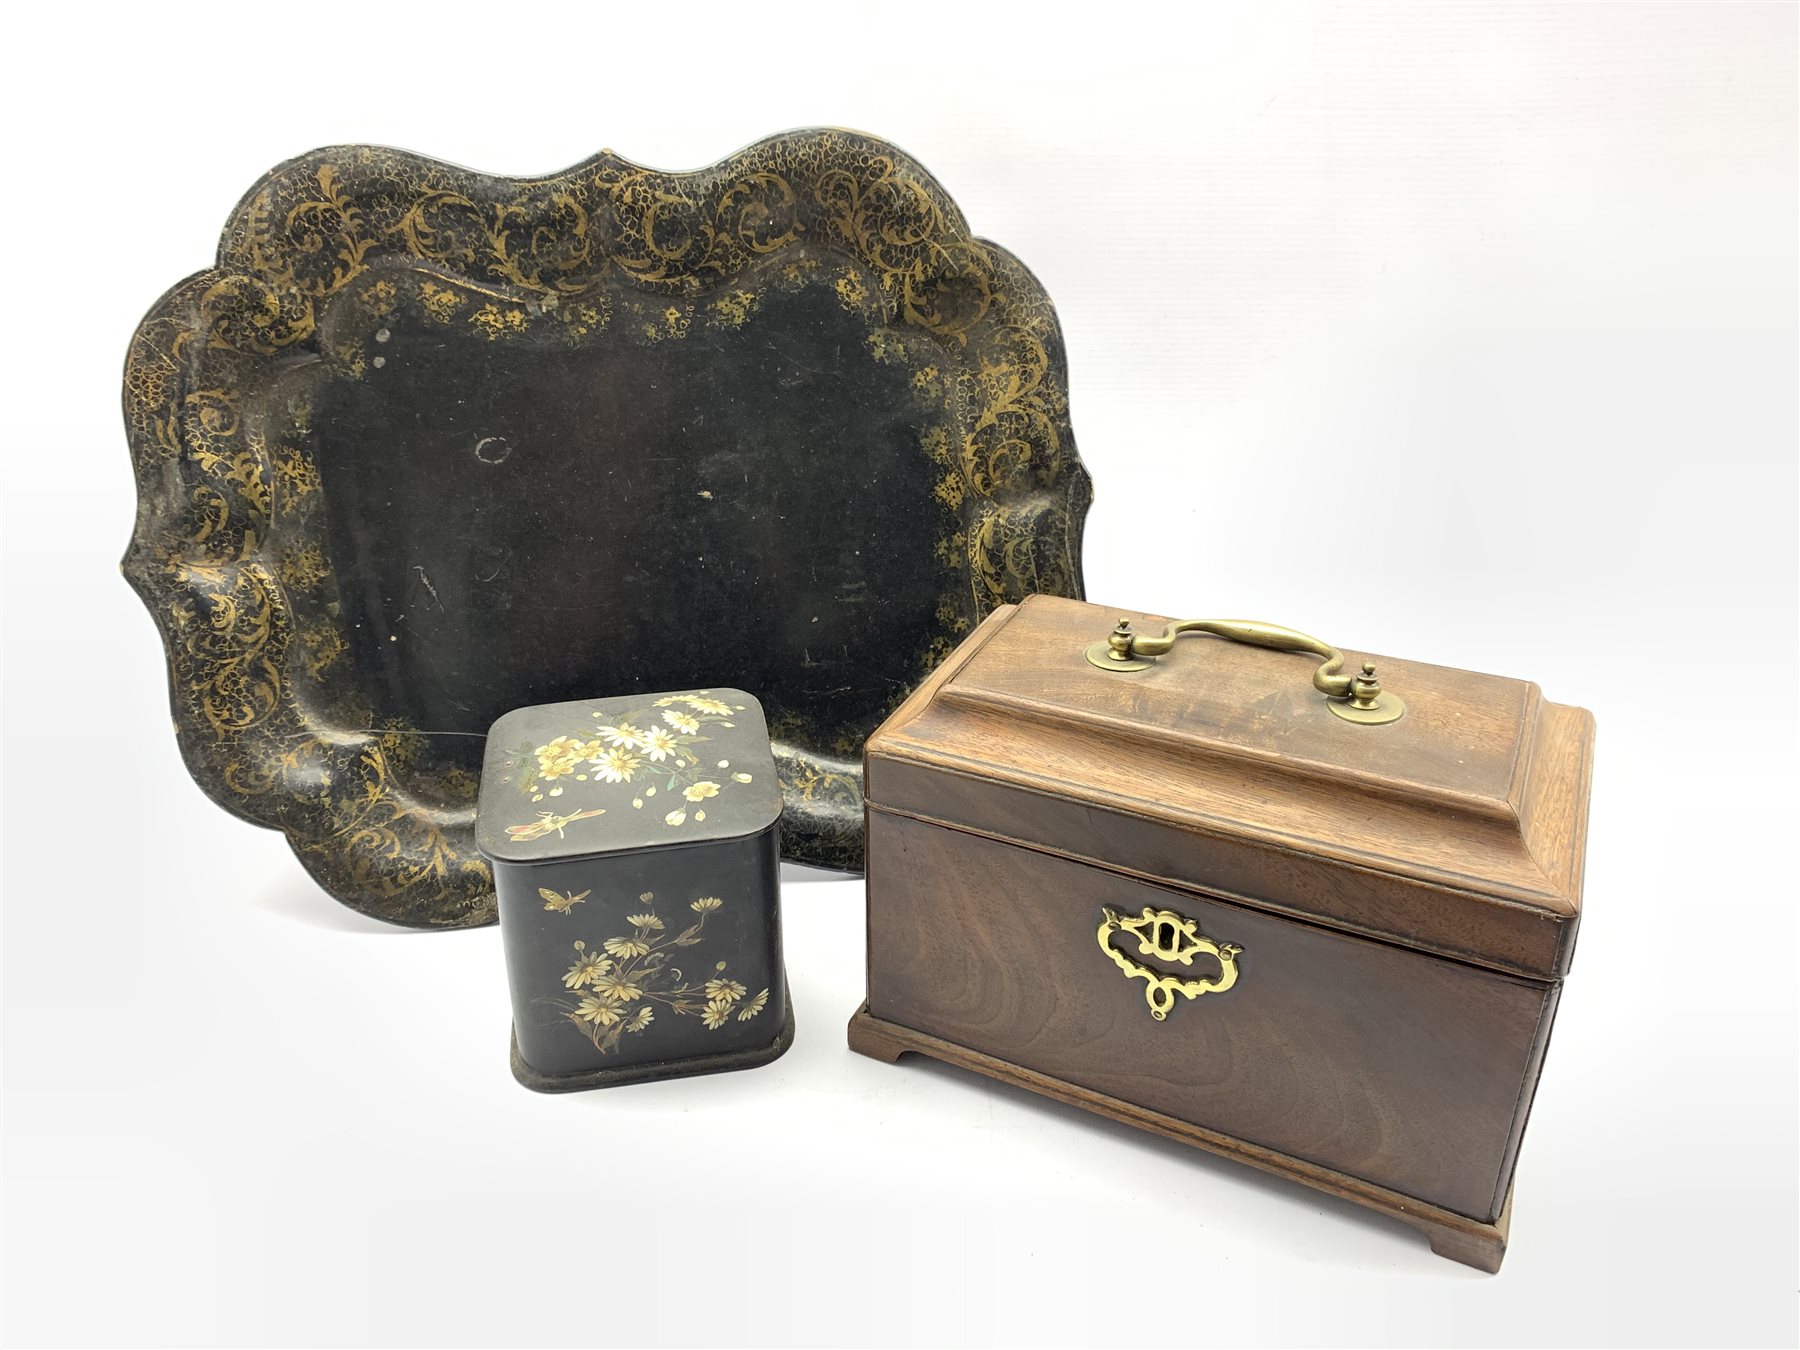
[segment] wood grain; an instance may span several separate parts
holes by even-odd
[[[1083,653],[1109,631],[1119,612],[1043,596],[997,610],[866,744],[868,867],[868,1002],[850,1028],[854,1049],[888,1059],[915,1050],[1272,1170],[1397,1215],[1427,1231],[1440,1254],[1492,1271],[1504,1253],[1511,1182],[1580,916],[1594,722],[1585,711],[1551,704],[1526,682],[1376,657],[1384,683],[1407,699],[1407,717],[1380,728],[1335,719],[1309,682],[1316,659],[1208,639],[1185,640],[1141,676],[1092,668]],[[1196,921],[1209,938],[1241,946],[1233,988],[1176,1003],[1162,1022],[1151,1018],[1142,981],[1127,977],[1098,943],[1103,905],[1127,914],[1163,907]],[[1162,617],[1128,614],[1135,627],[1159,630]]]
[[[1075,1088],[1050,1076],[1026,1070],[1004,1060],[876,1018],[865,1004],[850,1020],[847,1039],[851,1050],[892,1065],[907,1053],[921,1054],[1213,1153],[1295,1181],[1399,1219],[1428,1235],[1433,1252],[1490,1274],[1499,1271],[1505,1252],[1510,1224],[1510,1193],[1493,1223],[1483,1223],[1285,1155],[1139,1107],[1131,1102]]]
[[[1593,722],[1588,713],[1547,703],[1525,682],[1377,658],[1385,680],[1409,694],[1408,716],[1388,727],[1357,727],[1332,716],[1309,682],[1315,660],[1203,637],[1185,641],[1141,676],[1095,671],[1081,654],[1117,611],[1036,595],[984,624],[980,643],[927,698],[911,702],[880,728],[866,746],[866,793],[879,806],[1110,865],[1507,971],[1554,978],[1566,970],[1579,916]],[[1145,627],[1160,626],[1157,616],[1134,616]]]
[[[1484,1222],[1496,1218],[1506,1190],[1508,1151],[1552,986],[1442,960],[1141,881],[874,809],[869,816],[869,1008],[875,1017],[981,1051],[1057,1080],[1365,1180]],[[1147,906],[1178,911],[1214,940],[1240,944],[1237,984],[1226,993],[1178,1001],[1165,1022],[1152,1021],[1142,981],[1127,980],[1095,940],[1103,905],[1134,915]]]

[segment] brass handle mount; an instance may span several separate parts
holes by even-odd
[[[1164,1022],[1178,994],[1189,999],[1229,990],[1239,977],[1236,959],[1244,949],[1235,944],[1217,942],[1199,932],[1198,923],[1170,910],[1145,907],[1137,918],[1128,916],[1104,905],[1096,939],[1101,949],[1128,978],[1146,980],[1145,998],[1154,1021]],[[1164,974],[1131,958],[1112,944],[1113,932],[1122,931],[1136,940],[1139,954],[1191,966],[1195,955],[1212,955],[1221,967],[1218,977],[1187,978]]]
[[[1249,620],[1182,620],[1169,623],[1159,636],[1135,633],[1128,620],[1121,618],[1108,638],[1086,647],[1086,660],[1095,667],[1117,673],[1139,672],[1152,668],[1157,658],[1167,654],[1184,632],[1210,634],[1230,641],[1282,651],[1309,653],[1326,658],[1313,674],[1313,686],[1327,696],[1329,710],[1341,719],[1362,725],[1384,725],[1403,717],[1406,707],[1400,697],[1382,689],[1372,663],[1364,663],[1357,676],[1341,674],[1345,659],[1342,652],[1319,639],[1279,625]]]

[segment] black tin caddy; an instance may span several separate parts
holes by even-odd
[[[763,712],[755,697],[733,688],[550,703],[502,715],[488,733],[475,832],[478,849],[492,865],[513,1007],[512,1068],[521,1083],[538,1091],[565,1091],[758,1066],[779,1057],[790,1045],[794,1029],[783,969],[778,894],[780,791]]]

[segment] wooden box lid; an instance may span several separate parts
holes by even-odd
[[[1310,681],[1320,659],[1196,635],[1184,637],[1150,669],[1130,675],[1092,667],[1084,652],[1124,616],[1141,632],[1158,633],[1167,619],[1037,595],[994,612],[866,743],[866,790],[869,808],[906,814],[1489,967],[1542,978],[1559,978],[1568,969],[1579,914],[1593,735],[1590,713],[1546,702],[1533,683],[1348,651],[1349,667],[1374,659],[1384,687],[1405,699],[1406,716],[1386,726],[1359,726],[1335,716]]]

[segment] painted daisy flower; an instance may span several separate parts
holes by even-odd
[[[690,902],[690,909],[703,914],[721,908],[722,900],[717,897],[703,897]]]
[[[746,1003],[738,1013],[738,1021],[747,1021],[755,1017],[766,1005],[768,998],[769,991],[766,987]]]
[[[592,982],[594,995],[616,1003],[629,1002],[642,996],[642,990],[633,977],[615,973],[599,975]]]
[[[653,762],[660,762],[677,751],[677,744],[674,734],[665,727],[654,727],[642,734],[640,741],[640,747]]]
[[[733,1006],[731,1001],[721,999],[710,1001],[700,1016],[707,1029],[718,1029],[729,1021]]]
[[[662,930],[665,926],[662,920],[654,914],[645,913],[628,916],[626,921],[638,927],[658,930]]]
[[[625,748],[614,748],[605,751],[591,762],[597,776],[608,782],[615,783],[631,780],[632,775],[642,764],[642,760]]]
[[[733,710],[730,705],[716,699],[693,696],[688,696],[682,700],[689,706],[700,712],[720,716],[729,716]]]
[[[642,1032],[655,1019],[651,1006],[645,1005],[639,1009],[627,1024],[625,1030],[630,1033]]]
[[[628,722],[623,722],[616,725],[603,725],[596,728],[597,734],[610,745],[629,749],[636,748],[642,744],[643,733]]]
[[[564,986],[572,990],[580,988],[598,978],[610,967],[612,963],[595,952],[588,952],[579,958],[569,969],[563,978]]]
[[[608,953],[621,959],[647,955],[650,949],[646,943],[636,938],[615,937],[607,939],[603,945]]]
[[[611,1026],[621,1020],[621,1014],[612,1004],[603,998],[590,995],[584,997],[579,1008],[574,1015],[577,1019],[601,1026]]]
[[[678,731],[684,734],[695,734],[699,729],[699,721],[691,715],[674,709],[669,709],[662,712],[663,720]]]
[[[710,781],[699,781],[685,788],[683,794],[686,799],[692,802],[698,802],[716,796],[720,789],[720,784]]]
[[[709,1000],[731,1003],[742,997],[747,991],[746,986],[732,979],[722,977],[707,981],[704,987]]]

